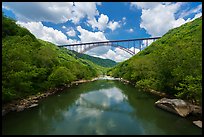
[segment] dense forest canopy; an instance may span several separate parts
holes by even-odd
[[[84,59],[89,60],[94,63],[100,66],[105,67],[112,67],[116,65],[117,63],[115,61],[108,59],[104,59],[96,57],[90,56],[86,54],[79,53],[75,51],[71,51],[75,54],[76,54],[77,57]]]
[[[19,99],[24,98],[29,95],[36,94],[40,92],[44,92],[48,89],[64,85],[76,80],[85,79],[90,79],[104,73],[104,68],[88,60],[82,59],[78,57],[66,48],[60,48],[53,44],[42,40],[36,39],[34,35],[29,32],[26,28],[21,27],[15,23],[15,20],[5,17],[2,12],[2,102],[4,103],[10,101],[14,99]]]
[[[115,77],[121,77],[130,81],[136,85],[136,86],[141,87],[148,89],[153,89],[167,93],[183,99],[191,100],[192,102],[201,103],[202,101],[202,17],[200,17],[177,28],[172,29],[161,38],[153,43],[145,49],[134,56],[128,60],[118,64],[118,65],[108,71],[108,74]]]

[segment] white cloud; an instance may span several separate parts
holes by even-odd
[[[149,34],[152,36],[161,36],[170,30],[170,29],[181,26],[183,24],[192,20],[194,20],[189,18],[190,19],[185,20],[182,18],[175,19],[175,13],[179,12],[181,5],[185,4],[186,3],[176,2],[178,3],[160,2],[152,2],[154,3],[148,2],[134,2],[130,4],[132,8],[133,7],[136,7],[142,10],[140,28],[144,28],[147,32]],[[203,7],[199,6],[198,7],[186,13],[186,15],[194,12],[194,13],[198,11]],[[184,12],[183,11],[182,16],[184,16]],[[197,14],[197,16],[200,16],[200,14]]]
[[[80,38],[80,39],[82,43],[89,42],[93,42],[108,41],[108,40],[105,36],[103,32],[97,31],[99,32],[92,32],[82,28],[81,26],[77,26],[77,29],[80,33],[81,34],[77,36]],[[102,46],[100,47],[94,48],[86,52],[87,54],[92,55],[100,55],[106,53],[110,47],[108,46]]]
[[[159,4],[155,7],[151,9],[142,9],[141,22],[140,27],[145,29],[150,35],[155,36],[161,36],[165,33],[170,29],[173,28],[173,24],[175,20],[174,13],[179,9],[180,5],[180,3],[176,3],[176,4],[167,5]]]
[[[69,30],[66,32],[68,36],[72,37],[76,36],[76,33],[74,29],[73,28],[69,28],[71,29],[67,29]]]
[[[66,35],[64,35],[61,31],[54,29],[50,27],[45,26],[40,22],[26,22],[28,23],[17,21],[17,25],[18,24],[26,28],[33,34],[38,38],[43,40],[51,42],[58,45],[67,44],[75,43],[77,41],[75,40],[67,39]]]
[[[80,35],[78,36],[81,40],[81,42],[94,42],[103,41],[107,41],[106,37],[105,37],[104,33],[99,31],[100,32],[92,32],[82,28],[81,26],[77,26],[77,29],[80,33]]]
[[[75,7],[74,5],[73,7],[72,18],[73,23],[77,24],[79,21],[81,19],[87,16],[87,17],[91,19],[95,17],[93,16],[99,15],[99,13],[96,7],[96,5],[101,5],[101,2],[74,2]]]
[[[66,27],[64,26],[61,27],[64,29],[66,29]]]
[[[112,21],[109,22],[107,27],[111,29],[113,31],[116,29],[121,27],[121,26],[118,22]]]
[[[98,11],[96,7],[96,5],[101,5],[101,3],[99,2],[75,2],[73,6],[73,2],[4,2],[2,6],[13,11],[17,17],[19,21],[27,22],[36,21],[34,22],[45,21],[57,23],[63,23],[69,20],[76,24],[77,23],[83,18],[87,16],[88,17],[92,18],[96,15],[98,15]]]
[[[154,8],[160,4],[159,2],[131,2],[130,5],[132,7],[136,7],[140,9],[150,9]]]
[[[177,19],[174,23],[173,21],[174,24],[173,25],[174,29],[176,27],[178,27],[188,22],[195,20],[197,18],[201,17],[202,16],[202,12],[196,14],[195,15],[192,19],[188,18],[189,19],[185,20],[182,18]]]
[[[87,21],[91,26],[94,30],[95,29],[97,28],[101,31],[104,31],[107,27],[107,26],[109,19],[107,15],[101,14],[97,22],[95,18],[90,19]]]
[[[191,20],[193,20],[202,16],[202,12],[195,14],[194,18]]]
[[[93,48],[85,52],[86,54],[97,57],[111,59],[111,60],[115,60],[116,62],[120,62],[125,60],[131,57],[132,55],[125,51],[119,48],[117,48],[111,49],[111,46],[107,46],[103,45],[103,46]],[[81,26],[78,26],[77,29],[80,33],[79,38],[80,38],[82,43],[87,42],[93,42],[104,41],[108,41],[105,36],[103,32],[92,32],[82,28]],[[132,47],[129,49],[132,51],[134,51],[134,48]],[[139,49],[135,49],[136,53],[139,52]],[[84,45],[82,48],[84,49]]]
[[[88,18],[90,19],[86,22],[95,30],[97,28],[99,29],[97,30],[103,31],[107,28],[111,29],[113,31],[120,27],[121,27],[121,22],[124,24],[127,22],[125,22],[126,18],[123,17],[122,21],[118,21],[119,22],[115,21],[109,21],[109,17],[107,15],[101,14],[100,15],[98,19],[98,21],[94,18]]]
[[[109,51],[107,53],[102,55],[103,56],[106,58],[113,60],[117,62],[120,62],[125,60],[131,57],[133,55],[131,55],[125,51],[118,48],[116,48],[113,50],[109,49]]]
[[[201,12],[202,8],[202,4],[199,5],[195,8],[188,11],[185,11],[181,12],[179,18],[182,18],[187,16],[193,13],[197,13]]]
[[[121,62],[126,60],[130,58],[132,55],[125,51],[119,48],[115,48],[114,49],[110,49],[105,53],[100,55],[96,55],[98,56],[92,54],[90,55],[95,56],[97,57],[109,59],[113,60],[117,62]],[[130,47],[132,48],[129,48],[129,50],[134,51],[134,47]],[[139,51],[139,49],[135,48],[135,52],[138,53]]]
[[[126,25],[126,17],[123,17],[122,20],[122,24],[125,25]]]
[[[131,33],[135,31],[131,28],[128,30],[126,30],[130,33]]]
[[[37,22],[42,21],[48,21],[56,23],[60,23],[68,21],[72,16],[72,7],[73,3],[71,2],[60,3],[56,2],[16,2],[5,2],[4,5],[8,8],[14,12],[17,17],[18,20],[21,21],[28,22],[33,21]]]

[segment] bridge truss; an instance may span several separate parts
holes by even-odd
[[[123,40],[105,41],[99,42],[81,43],[65,45],[60,45],[57,47],[65,47],[69,49],[69,50],[73,50],[78,52],[81,53],[85,53],[87,51],[97,47],[106,46],[111,46],[117,48],[118,48],[127,52],[132,55],[134,55],[138,53],[138,52],[142,50],[146,47],[150,45],[151,43],[160,38],[161,37],[154,37],[150,38],[146,38],[132,39]]]

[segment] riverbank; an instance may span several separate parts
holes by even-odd
[[[186,100],[185,101],[187,105],[188,103],[188,106],[184,106],[187,107],[185,108],[190,110],[188,110],[189,112],[186,118],[187,118],[191,119],[192,123],[200,128],[202,128],[202,106],[196,105],[198,104],[193,104]],[[166,98],[174,100],[178,99],[174,96],[168,95],[167,93],[161,92],[151,89],[147,88],[143,88],[145,92],[148,92],[157,96],[161,97],[162,99]],[[109,77],[114,80],[118,80],[122,82],[124,82],[124,84],[130,84],[134,86],[135,86],[135,84],[130,82],[131,81],[126,80],[122,78],[117,78]],[[165,110],[168,110],[173,108],[173,107],[171,108],[170,105],[167,105],[166,109],[167,108],[169,107],[170,108]],[[182,109],[184,110],[184,107],[181,108]]]
[[[38,102],[44,98],[45,98],[58,92],[62,91],[66,88],[68,88],[74,85],[77,85],[83,83],[95,81],[101,79],[114,80],[118,80],[127,83],[129,83],[129,81],[121,79],[122,78],[115,78],[108,76],[98,76],[100,77],[96,77],[90,80],[82,80],[74,81],[69,84],[65,84],[64,86],[56,88],[50,89],[47,91],[43,93],[41,93],[34,95],[29,96],[26,98],[22,99],[14,100],[5,104],[3,104],[2,109],[2,116],[3,116],[12,111],[14,111],[19,112],[29,108],[36,107],[38,106]]]
[[[38,106],[38,102],[42,99],[54,94],[58,92],[62,91],[66,88],[68,88],[74,85],[77,85],[83,83],[90,82],[102,79],[103,80],[115,80],[123,82],[125,84],[130,84],[135,86],[134,84],[127,80],[120,78],[116,78],[108,76],[99,76],[101,77],[97,77],[90,80],[81,80],[75,81],[70,84],[67,84],[62,87],[54,88],[49,90],[44,93],[39,94],[30,96],[24,99],[19,100],[15,100],[9,103],[3,105],[2,110],[2,116],[3,116],[12,111],[16,111],[17,112],[22,111],[29,108],[36,107]],[[145,91],[161,97],[172,98],[174,98],[173,97],[166,94],[167,93],[160,92],[153,90],[149,89],[145,89]],[[194,115],[196,115],[195,113]]]
[[[14,100],[8,103],[4,104],[3,103],[2,110],[2,116],[3,116],[12,111],[16,111],[19,112],[24,110],[30,108],[38,106],[38,102],[44,98],[45,98],[58,92],[62,91],[66,88],[70,87],[74,85],[77,85],[82,83],[91,82],[99,79],[99,77],[95,77],[97,78],[94,78],[90,80],[82,80],[74,81],[69,84],[65,84],[64,86],[56,88],[50,89],[47,91],[43,93],[40,93],[36,95],[32,95],[27,97],[27,98],[22,99]]]

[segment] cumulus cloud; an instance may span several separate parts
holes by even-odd
[[[101,55],[104,56],[106,58],[113,60],[117,62],[120,62],[126,60],[132,56],[132,55],[123,50],[119,48],[115,48],[114,50],[109,49],[109,51],[105,54]],[[132,48],[133,50],[133,47]]]
[[[73,10],[72,15],[72,20],[74,24],[75,22],[75,24],[79,22],[80,20],[81,19],[87,16],[87,18],[91,18],[89,19],[95,18],[93,17],[99,15],[99,13],[96,7],[97,5],[101,5],[101,2],[74,2]]]
[[[121,62],[126,60],[130,58],[132,55],[125,51],[119,48],[115,48],[113,49],[109,48],[108,51],[103,54],[97,54],[96,56],[96,54],[92,52],[86,53],[93,56],[102,58],[106,59],[110,59],[115,61],[117,62]],[[137,54],[140,50],[136,48],[135,47],[135,51]],[[129,50],[134,51],[134,47],[130,47],[132,48],[129,48]]]
[[[56,23],[63,23],[68,21],[69,20],[76,24],[77,23],[84,17],[88,17],[92,18],[96,15],[98,15],[98,11],[96,7],[96,5],[101,5],[101,3],[99,2],[74,2],[76,3],[70,2],[22,2],[4,2],[3,5],[6,9],[9,9],[13,11],[19,21],[28,22],[34,21],[37,22],[44,21]]]
[[[116,29],[121,27],[121,26],[118,22],[112,21],[111,20],[108,24],[108,28],[109,28],[113,31]]]
[[[81,26],[77,26],[77,29],[80,33],[80,35],[78,36],[81,40],[81,42],[94,42],[103,41],[107,41],[106,37],[105,37],[104,33],[99,31],[100,32],[92,32],[82,28]]]
[[[107,26],[109,19],[107,15],[101,14],[100,13],[100,18],[99,16],[98,21],[94,18],[90,19],[87,21],[91,26],[94,30],[95,29],[97,28],[101,31],[104,31],[107,27]]]
[[[60,31],[56,29],[54,29],[50,27],[45,26],[40,22],[26,22],[28,23],[17,21],[17,25],[18,24],[26,28],[33,34],[38,38],[43,40],[51,42],[58,45],[69,44],[77,42],[76,40],[68,39],[67,38],[65,34]]]
[[[69,36],[72,37],[76,36],[76,33],[74,29],[72,28],[68,29],[69,30],[65,33]]]
[[[104,33],[100,31],[96,32],[92,32],[82,28],[81,26],[77,26],[77,30],[79,31],[80,35],[77,36],[80,38],[80,39],[82,43],[91,42],[107,41],[109,40],[106,38]],[[94,48],[86,52],[87,54],[92,55],[100,55],[106,53],[110,47],[104,46],[100,47]]]
[[[133,2],[135,3],[131,3],[131,7],[137,7],[137,8],[142,10],[140,28],[144,28],[147,32],[149,34],[152,36],[161,36],[167,32],[169,30],[173,28],[178,27],[187,22],[191,21],[200,15],[200,13],[197,14],[193,19],[189,19],[185,20],[182,18],[175,19],[175,13],[177,13],[180,9],[180,8],[183,3],[178,2],[176,3],[169,3],[164,2],[162,3],[156,2],[158,3],[144,2]],[[190,13],[185,13],[187,14],[199,11],[202,8],[199,6],[195,9],[188,12]],[[181,16],[184,16],[184,13],[182,13],[183,15]]]
[[[99,29],[97,30],[103,31],[107,28],[111,29],[113,31],[120,27],[121,27],[121,23],[124,23],[125,21],[124,16],[122,20],[123,21],[117,21],[119,22],[115,21],[109,21],[109,17],[107,15],[101,14],[100,15],[97,22],[96,18],[88,18],[90,19],[86,22],[95,30],[97,28]]]

